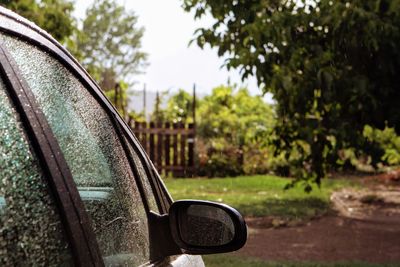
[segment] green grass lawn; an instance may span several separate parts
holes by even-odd
[[[256,176],[243,176],[232,178],[183,178],[179,179],[169,178],[164,180],[170,193],[175,200],[182,199],[201,199],[222,202],[232,206],[239,210],[244,216],[275,216],[290,219],[303,219],[326,213],[329,209],[329,199],[331,192],[343,187],[356,186],[356,184],[348,180],[334,179],[327,179],[323,180],[321,188],[315,186],[312,192],[307,194],[300,185],[292,189],[284,190],[284,187],[290,180],[286,178],[266,175],[260,175]]]
[[[182,199],[202,199],[226,203],[236,208],[245,216],[274,216],[289,220],[306,220],[312,217],[323,214],[329,211],[330,207],[330,203],[329,199],[332,192],[341,188],[348,187],[359,187],[361,183],[348,179],[327,179],[323,180],[321,188],[315,186],[312,192],[307,194],[300,185],[292,189],[284,190],[283,188],[290,180],[286,178],[264,175],[257,176],[244,176],[232,178],[197,178],[193,179],[186,178],[176,179],[170,178],[164,180],[167,186],[169,191],[175,200]],[[286,262],[271,262],[229,253],[203,256],[206,267],[228,266],[233,267],[276,267],[280,266],[285,267],[358,267],[399,266],[397,265],[387,265],[359,263],[354,262],[346,263],[308,263]]]
[[[391,267],[400,266],[397,264],[373,264],[357,262],[343,263],[299,263],[271,262],[263,261],[258,259],[242,257],[231,255],[217,254],[215,255],[210,255],[202,256],[204,262],[207,267],[219,267],[223,266],[236,267],[290,267]]]

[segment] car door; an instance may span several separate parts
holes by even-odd
[[[37,152],[32,143],[29,132],[27,132],[23,117],[19,112],[2,75],[0,75],[0,266],[71,266],[74,262],[73,253],[68,240],[68,235],[63,227],[62,218],[56,197],[49,185],[49,177],[41,164]]]
[[[85,234],[86,241],[93,255],[99,254],[105,265],[128,265],[132,266],[157,264],[188,265],[202,265],[201,258],[192,256],[172,257],[162,258],[163,241],[157,239],[157,235],[163,237],[162,229],[156,230],[154,226],[150,227],[152,218],[166,213],[171,200],[148,159],[129,130],[92,81],[80,67],[60,48],[37,32],[31,31],[29,27],[3,16],[0,20],[2,26],[9,34],[0,33],[1,45],[8,55],[14,71],[18,72],[18,78],[29,92],[37,105],[37,112],[43,115],[43,119],[48,126],[48,131],[59,150],[56,154],[65,165],[62,169],[72,178],[73,182],[69,181],[71,189],[70,193],[82,220],[82,224],[86,227]],[[27,28],[22,32],[30,34],[25,35],[16,31],[22,27]],[[84,210],[80,210],[79,202],[83,203]]]

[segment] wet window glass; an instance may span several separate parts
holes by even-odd
[[[151,187],[150,180],[141,161],[139,156],[133,148],[129,143],[129,142],[124,136],[125,140],[129,147],[129,152],[134,162],[140,178],[144,188],[145,194],[149,204],[149,208],[153,211],[159,213],[160,212],[158,208],[156,199]]]
[[[19,118],[6,92],[4,83],[0,80],[0,266],[68,266],[72,264],[72,259],[54,201],[50,193],[37,160],[30,147]]]
[[[222,209],[204,205],[196,205],[196,204],[188,207],[184,213],[180,214],[179,219],[180,233],[183,241],[188,244],[201,247],[226,245],[233,240],[235,233],[235,227],[229,214]]]
[[[27,81],[46,117],[59,143],[89,215],[106,265],[138,265],[149,261],[149,239],[147,217],[129,162],[111,121],[106,113],[82,84],[60,63],[44,52],[30,45],[12,38],[5,36],[5,44],[21,69],[22,74]]]

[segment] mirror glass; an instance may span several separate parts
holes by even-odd
[[[211,246],[219,246],[227,244],[233,240],[235,233],[235,229],[234,224],[229,214],[222,209],[218,207],[206,205],[198,205],[194,204],[179,213],[179,227],[182,240],[189,245],[206,247]]]

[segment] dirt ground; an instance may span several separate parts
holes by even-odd
[[[235,254],[259,258],[271,261],[312,262],[347,262],[390,263],[400,263],[400,185],[375,185],[359,190],[344,189],[333,194],[331,198],[335,212],[322,217],[314,219],[304,224],[291,227],[271,227],[271,218],[248,218],[249,236],[246,246]]]

